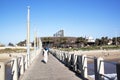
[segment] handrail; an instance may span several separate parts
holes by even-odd
[[[26,60],[27,61],[26,57],[27,59],[26,55],[21,55],[19,56],[12,56],[12,58],[7,61],[1,62],[0,63],[0,80],[6,80],[6,74],[9,74],[5,71],[7,70],[5,69],[9,67],[5,67],[9,64],[11,69],[10,68],[11,72],[10,70],[11,73],[10,73],[12,76],[12,80],[18,80],[21,74],[22,75],[28,67]],[[36,50],[36,52],[31,54],[31,58],[30,63],[32,63],[35,58],[41,51],[42,50]]]
[[[88,56],[85,58],[92,59],[96,59],[96,57],[92,57]]]
[[[9,60],[4,62],[6,64],[10,63],[14,60],[12,59]]]
[[[100,75],[105,77],[106,78],[110,80],[113,80],[116,78],[118,77],[116,76],[115,75],[114,79],[111,79],[111,78],[105,75],[101,74]]]
[[[88,76],[87,71],[87,67],[88,69],[86,62],[87,64],[87,59],[93,59],[94,61],[94,68],[95,76],[95,80],[100,80],[105,77],[102,77],[104,76],[100,76],[102,75],[106,76],[104,74],[104,62],[109,63],[115,65],[116,65],[117,75],[118,80],[120,79],[120,70],[119,72],[120,68],[120,64],[118,65],[117,66],[118,63],[105,60],[104,59],[100,57],[101,58],[87,56],[83,55],[80,55],[76,54],[78,55],[74,54],[67,54],[63,51],[56,50],[50,49],[51,54],[52,54],[56,57],[57,57],[60,61],[65,62],[63,63],[69,67],[73,67],[73,69],[75,72],[79,71],[85,79],[86,77],[87,79],[87,74]],[[61,59],[62,56],[63,59]]]

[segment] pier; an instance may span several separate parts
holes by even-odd
[[[49,52],[48,58],[48,62],[46,63],[43,62],[43,49],[44,45],[41,43],[43,43],[39,37],[37,35],[37,31],[35,32],[34,37],[34,48],[32,45],[31,47],[30,36],[30,8],[28,5],[27,23],[27,31],[26,46],[24,47],[26,50],[25,54],[17,55],[12,55],[12,53],[8,53],[8,55],[4,57],[9,57],[9,59],[3,60],[0,61],[0,80],[105,80],[106,77],[109,80],[120,80],[120,63],[116,63],[104,60],[102,57],[94,57],[93,55],[91,56],[93,57],[82,54],[77,54],[73,52],[72,53],[69,51],[63,51],[59,49],[56,47],[50,47]],[[105,75],[105,67],[104,63],[108,63],[113,64],[116,68],[116,75],[114,78],[114,79],[109,77]],[[90,76],[88,73],[88,59],[90,59],[92,60],[94,65],[93,72],[94,77],[90,77]],[[64,37],[64,32],[65,31],[61,30],[54,34],[54,36],[59,37]],[[65,38],[63,38],[63,42],[59,43],[60,45],[65,42],[67,42]],[[17,47],[7,47],[12,49]],[[78,39],[78,44],[80,43]],[[79,47],[81,46],[83,45],[79,45]],[[94,42],[93,39],[92,42]],[[48,40],[47,44],[49,42]],[[71,45],[73,45],[72,42]],[[110,54],[105,54],[108,55]],[[54,42],[53,40],[52,42]],[[23,48],[22,46],[21,48]],[[30,48],[32,47],[32,49]],[[72,48],[71,46],[70,48]],[[4,50],[4,47],[3,48]]]
[[[21,78],[21,80],[82,80],[82,79],[78,77],[75,73],[69,70],[70,69],[66,67],[61,63],[54,57],[50,54],[49,55],[48,62],[45,64],[46,63],[42,62],[43,58],[42,54],[39,54],[38,56],[30,67]]]
[[[44,64],[46,63],[42,62],[43,58],[42,53],[42,48],[35,51],[36,53],[34,53],[34,51],[31,52],[30,61],[29,60],[30,64],[31,65],[27,65],[26,56],[17,56],[9,60],[2,62],[0,62],[0,76],[1,74],[0,80],[95,80],[103,80],[105,78],[111,79],[109,77],[104,75],[104,63],[108,63],[112,64],[116,66],[116,74],[117,74],[114,80],[118,79],[119,80],[120,78],[120,71],[119,73],[120,68],[120,64],[116,63],[114,63],[107,61],[103,60],[103,58],[92,58],[88,56],[84,55],[78,55],[70,53],[71,52],[62,51],[54,49],[50,49],[50,55],[49,53],[48,63]],[[88,71],[88,66],[87,59],[93,59],[94,61],[94,71],[95,75],[94,79],[90,77],[89,78]],[[33,54],[37,54],[35,55]],[[9,69],[9,73],[8,71]]]

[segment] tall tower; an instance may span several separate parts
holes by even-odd
[[[31,64],[30,63],[30,6],[26,7],[28,8],[27,19],[27,65]]]

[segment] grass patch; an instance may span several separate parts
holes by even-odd
[[[114,49],[120,49],[120,45],[116,46],[117,45],[107,45],[105,46],[88,46],[80,48],[60,48],[60,50],[67,51],[72,51],[77,50],[75,51],[80,50],[84,51],[95,50],[105,50],[103,49],[110,50],[114,50],[112,49],[116,50]]]
[[[4,49],[2,49],[1,48],[0,53],[20,53],[27,52],[26,49],[15,49],[8,48]]]

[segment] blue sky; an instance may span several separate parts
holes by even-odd
[[[33,41],[34,33],[35,29],[37,29],[38,33],[37,33],[39,37],[48,36],[54,36],[52,35],[61,29],[63,29],[65,32],[65,36],[73,36],[78,37],[83,36],[91,36],[95,38],[100,38],[103,36],[107,36],[111,38],[112,37],[116,36],[120,36],[120,0],[0,0],[0,35],[1,33],[0,39],[0,43],[7,44],[10,42],[14,43],[14,44],[26,39],[27,15],[27,7],[29,4],[30,8],[30,17],[31,37],[31,41]]]

